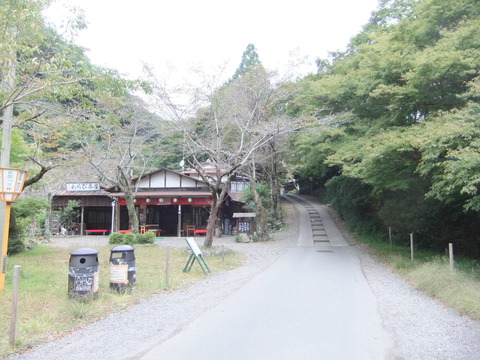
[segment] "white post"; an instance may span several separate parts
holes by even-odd
[[[166,289],[169,289],[170,287],[170,248],[168,245],[166,248],[166,276]]]
[[[178,218],[177,233],[177,237],[181,237],[181,231],[182,227],[181,218],[182,211],[181,210],[181,205],[178,205]]]
[[[19,292],[20,274],[21,266],[15,264],[14,269],[14,278],[13,289],[12,308],[12,312],[10,324],[10,332],[9,343],[11,348],[15,348],[16,326],[17,322],[18,304]]]
[[[112,206],[111,223],[111,235],[114,231],[114,227],[115,213],[115,201],[112,201],[111,206]]]
[[[413,262],[414,258],[414,246],[413,233],[410,233],[410,239],[411,255],[411,259]]]
[[[449,255],[450,271],[455,271],[454,255],[453,250],[453,244],[451,243],[449,243]]]
[[[84,221],[84,209],[85,209],[83,205],[81,207],[81,211],[80,228],[80,235],[84,236],[83,235],[85,234]]]

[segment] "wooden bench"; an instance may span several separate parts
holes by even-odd
[[[92,229],[90,230],[85,230],[86,234],[87,235],[99,233],[103,233],[101,234],[105,235],[110,232],[110,230],[104,229]]]
[[[120,230],[117,232],[122,233],[132,233],[132,230]]]

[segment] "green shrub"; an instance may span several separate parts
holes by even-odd
[[[155,233],[151,231],[149,231],[143,234],[137,234],[136,239],[136,243],[143,244],[150,244],[154,243],[155,239]]]
[[[21,237],[10,237],[8,243],[8,250],[7,250],[9,255],[17,254],[25,250],[25,245]]]
[[[112,244],[122,244],[124,241],[124,234],[118,232],[110,234],[109,239],[109,243]]]
[[[147,244],[153,244],[155,241],[155,233],[152,231],[148,231],[145,233],[146,243]],[[140,244],[142,243],[140,242],[139,242]]]
[[[123,244],[134,244],[135,242],[135,237],[136,237],[134,233],[127,233],[123,234]]]
[[[129,245],[138,244],[150,244],[154,243],[155,239],[155,232],[147,232],[143,234],[125,233],[120,233],[112,233],[109,237],[109,244],[125,244]]]

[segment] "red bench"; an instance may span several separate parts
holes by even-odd
[[[86,234],[87,235],[98,233],[102,233],[104,236],[105,234],[110,232],[110,230],[104,229],[92,229],[90,230],[85,230]]]
[[[132,230],[119,230],[119,233],[132,233]]]
[[[194,229],[194,234],[195,236],[199,234],[207,235],[205,234],[207,234],[207,230],[205,229],[196,229],[195,231]]]

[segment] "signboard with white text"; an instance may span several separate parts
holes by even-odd
[[[74,192],[75,191],[97,191],[101,190],[100,185],[100,183],[92,182],[86,182],[82,183],[66,183],[66,190]]]

